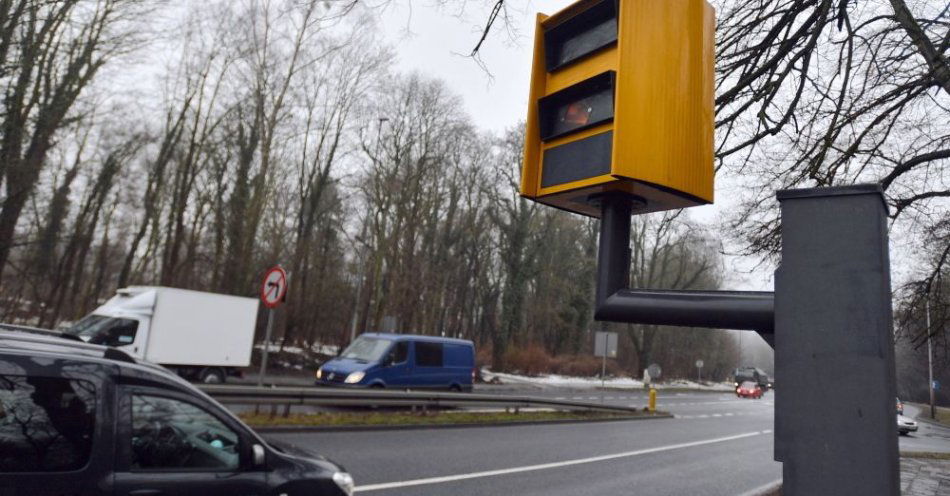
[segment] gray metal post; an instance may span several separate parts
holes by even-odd
[[[898,447],[894,405],[896,394],[886,207],[880,185],[780,191],[782,256],[775,280],[775,379],[783,385],[775,392],[775,460],[783,462],[783,494],[791,496],[808,495],[899,495]]]
[[[350,336],[349,342],[352,343],[355,339],[359,313],[360,297],[362,290],[363,280],[365,275],[364,272],[364,265],[365,260],[362,260],[360,266],[359,277],[356,289],[356,295],[352,317],[351,321]]]
[[[930,316],[929,292],[925,303],[926,311],[926,330],[928,337],[927,341],[928,345],[928,371],[929,381],[928,385],[929,389],[930,409],[930,415],[932,419],[936,419],[935,398],[934,388],[933,369],[932,334]]]
[[[266,328],[264,345],[261,364],[257,384],[258,386],[262,386],[266,370],[269,351],[269,347],[272,331],[274,309],[268,309],[268,318]]]

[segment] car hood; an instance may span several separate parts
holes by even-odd
[[[283,455],[304,460],[308,462],[315,463],[327,469],[346,472],[343,466],[324,456],[289,442],[269,438],[265,438],[266,442],[274,449]]]
[[[285,441],[267,438],[266,440],[269,445],[284,454],[302,458],[305,458],[314,460],[327,461],[326,457],[325,457],[307,449]]]
[[[897,418],[898,423],[903,424],[907,423],[912,424],[916,422],[912,419],[904,416],[904,415],[899,414],[898,413]]]
[[[366,371],[374,364],[347,358],[335,358],[324,363],[320,368],[325,373],[332,373],[344,375],[358,371]]]

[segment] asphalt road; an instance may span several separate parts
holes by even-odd
[[[904,436],[900,436],[899,446],[901,451],[932,452],[937,452],[950,453],[950,428],[935,425],[920,421],[916,418],[921,414],[921,409],[916,406],[905,403],[905,416],[918,420],[918,431]]]
[[[662,495],[740,495],[781,478],[781,466],[772,460],[773,405],[770,394],[761,400],[740,400],[727,393],[668,393],[659,397],[659,408],[674,413],[676,418],[571,424],[459,428],[370,432],[294,433],[268,436],[306,447],[340,462],[356,477],[358,494],[401,495],[489,495],[508,494],[531,495],[639,494]],[[604,393],[605,403],[645,405],[646,395],[638,391]],[[586,401],[600,392],[545,391],[537,393],[572,398],[583,394]]]

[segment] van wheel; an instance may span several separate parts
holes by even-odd
[[[383,389],[384,387],[382,384],[376,383],[370,386],[371,389]]]
[[[460,385],[456,384],[452,384],[449,388],[450,391],[453,392],[462,392],[462,389]]]
[[[200,382],[207,384],[220,384],[225,382],[225,376],[224,372],[220,368],[212,367],[208,367],[203,369],[200,375]]]

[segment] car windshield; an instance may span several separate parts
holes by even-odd
[[[388,339],[364,337],[359,337],[348,347],[344,351],[341,355],[341,358],[347,358],[367,362],[374,362],[380,359],[389,348],[392,342]]]
[[[134,342],[138,324],[137,320],[97,315],[90,315],[85,317],[71,327],[66,332],[77,336],[83,340],[92,344],[99,344],[109,346],[125,346]]]

